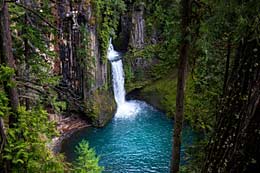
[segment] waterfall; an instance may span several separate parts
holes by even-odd
[[[140,108],[139,104],[135,101],[126,101],[125,98],[125,94],[126,94],[124,86],[124,75],[123,64],[122,62],[120,53],[114,50],[114,48],[112,44],[112,40],[110,38],[110,42],[108,52],[108,59],[110,60],[112,67],[113,88],[114,93],[114,97],[117,104],[117,111],[115,115],[115,117],[119,118],[124,118],[133,117],[140,109]]]
[[[125,94],[124,81],[124,77],[123,64],[121,58],[121,57],[118,52],[115,51],[112,44],[110,42],[108,58],[111,62],[112,66],[113,86],[115,100],[117,104],[118,107],[122,106],[125,102]]]

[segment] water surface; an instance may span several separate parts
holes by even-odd
[[[104,172],[119,173],[164,173],[169,172],[172,147],[172,137],[173,121],[169,119],[162,113],[156,110],[144,102],[134,100],[130,101],[125,101],[124,74],[123,65],[120,53],[114,50],[111,40],[108,51],[108,58],[111,62],[112,68],[113,85],[114,97],[117,104],[117,111],[111,122],[103,128],[89,128],[81,130],[65,141],[62,148],[69,161],[74,161],[76,157],[74,150],[77,144],[84,140],[89,141],[90,147],[94,148],[96,152],[100,157],[100,164],[106,168]],[[191,143],[192,137],[191,131],[189,127],[185,127],[183,134],[183,146]],[[184,149],[182,146],[182,163],[184,163]]]
[[[100,157],[100,164],[106,168],[104,172],[123,173],[165,173],[169,172],[169,168],[170,164],[172,147],[172,137],[173,121],[157,110],[143,102],[137,101],[130,101],[129,104],[134,104],[138,111],[133,112],[132,116],[119,116],[114,118],[108,125],[103,128],[86,128],[74,134],[68,139],[64,143],[62,147],[69,161],[75,160],[76,156],[74,150],[76,145],[84,139],[89,141],[90,146],[94,148],[96,152]],[[183,135],[183,146],[191,143],[192,137],[192,133],[189,127],[185,127]],[[182,146],[182,159],[184,155],[184,149]],[[184,163],[183,159],[181,163]]]

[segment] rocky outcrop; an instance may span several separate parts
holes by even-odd
[[[91,119],[94,119],[93,125],[99,127],[101,127],[111,120],[116,110],[116,105],[114,99],[110,99],[113,98],[114,98],[112,94],[103,90],[94,90],[96,91],[92,93],[92,99],[86,103],[91,105],[85,107],[88,108],[92,108],[86,111],[87,112],[88,112],[90,117],[94,117]]]
[[[158,93],[158,91],[156,89],[148,91],[147,91],[143,88],[137,88],[128,93],[128,95],[126,97],[127,99],[132,100],[140,100],[144,101],[148,103],[157,109],[163,112],[167,112],[168,111],[166,107],[165,107],[163,103],[164,97],[165,96],[160,94],[162,93]]]
[[[62,76],[62,80],[59,88],[62,92],[61,97],[68,101],[68,107],[70,111],[82,112],[88,116],[94,112],[87,112],[98,108],[94,107],[85,107],[88,106],[94,106],[98,104],[104,104],[110,103],[111,107],[115,106],[113,99],[113,97],[107,97],[111,95],[108,87],[110,84],[108,66],[107,60],[102,59],[100,53],[100,45],[98,40],[97,27],[94,11],[91,2],[87,0],[83,0],[78,3],[67,0],[60,0],[57,5],[58,8],[57,13],[57,24],[60,31],[59,40],[59,46],[58,50],[60,57],[61,69],[60,73]],[[110,116],[113,112],[113,108],[105,110],[103,109],[96,111],[97,115],[91,117],[94,121],[99,120],[99,117]],[[96,100],[99,98],[106,97],[104,100]],[[98,90],[102,90],[102,92],[97,92]],[[90,100],[92,104],[89,104]],[[103,122],[98,124],[104,124]]]
[[[77,131],[81,129],[86,128],[91,126],[90,123],[80,117],[80,115],[74,114],[69,115],[69,116],[54,114],[49,114],[49,119],[50,121],[55,123],[56,125],[56,129],[59,133],[60,135],[53,138],[52,139],[48,146],[54,153],[56,153],[60,152],[62,141],[67,138],[72,134]]]

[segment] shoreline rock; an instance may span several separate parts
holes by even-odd
[[[73,114],[69,116],[64,115],[50,114],[49,115],[49,120],[55,122],[56,124],[56,130],[58,131],[60,135],[53,138],[52,139],[48,146],[53,152],[55,154],[59,153],[61,149],[61,147],[63,140],[69,137],[75,132],[84,128],[86,128],[92,126],[91,123],[84,119],[78,114]]]

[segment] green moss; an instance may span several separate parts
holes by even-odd
[[[131,51],[127,52],[127,53],[124,57],[124,68],[125,76],[126,82],[125,80],[125,85],[127,92],[129,92],[135,89],[141,88],[147,85],[156,79],[158,77],[155,77],[153,72],[152,72],[155,66],[154,65],[151,57],[155,56],[154,55],[153,53],[148,53],[147,49],[145,49],[146,51],[132,49]],[[140,60],[145,63],[145,65],[137,64],[136,63],[136,59]]]
[[[92,0],[92,3],[94,8],[96,19],[95,23],[98,25],[97,30],[98,34],[98,38],[100,42],[102,60],[104,64],[108,61],[106,57],[109,44],[109,38],[111,37],[115,37],[116,30],[119,23],[121,14],[125,11],[126,7],[124,1],[122,0],[108,0],[104,1],[100,0]]]
[[[189,76],[186,81],[185,98],[185,119],[194,129],[199,130],[210,130],[214,121],[212,115],[214,112],[214,105],[209,100],[214,93],[212,93],[206,90],[198,91],[195,83],[191,76]],[[144,100],[161,110],[165,111],[168,117],[173,117],[175,114],[176,102],[177,82],[176,75],[172,75],[158,80],[148,85],[140,90],[140,97]]]
[[[109,92],[103,89],[98,89],[94,91],[93,91],[89,98],[85,103],[85,111],[88,117],[90,117],[92,121],[95,126],[104,126],[112,117],[116,107],[113,97]]]
[[[127,93],[128,93],[134,90],[135,89],[140,89],[149,84],[151,82],[149,81],[136,81],[138,82],[127,83],[126,88]]]
[[[165,111],[167,115],[171,117],[174,115],[175,111],[176,90],[177,81],[176,80],[174,77],[166,77],[168,78],[164,78],[152,83],[152,84],[145,87],[141,90],[142,95],[145,95],[146,99],[146,100],[150,98],[148,97],[153,97],[153,99],[157,99],[158,101],[155,106],[160,109]]]

